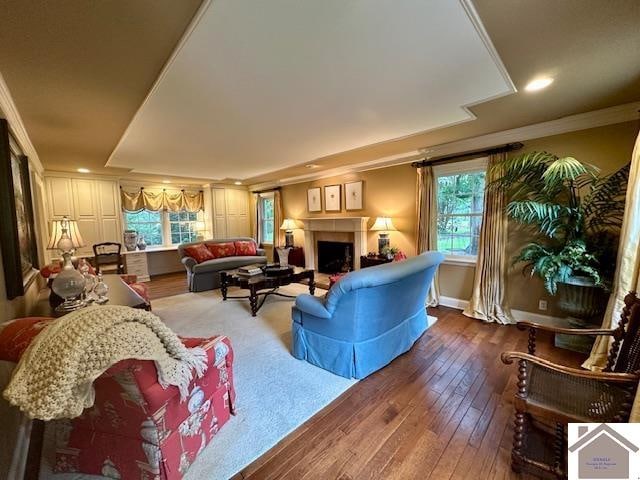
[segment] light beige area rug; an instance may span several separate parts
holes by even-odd
[[[178,335],[200,337],[224,334],[230,338],[235,352],[234,373],[237,398],[237,414],[226,424],[193,464],[185,478],[189,480],[223,480],[231,477],[278,443],[283,438],[356,383],[296,359],[290,354],[291,336],[291,313],[293,300],[270,295],[256,317],[251,316],[248,300],[223,300],[218,290],[199,293],[189,293],[152,301],[153,309]],[[54,475],[50,474],[51,438],[46,439],[41,478],[60,480],[103,478],[76,474]],[[281,288],[282,293],[293,295],[308,293],[308,288],[298,283]],[[239,295],[246,292],[231,288],[229,295]],[[324,290],[316,290],[316,296],[324,295]]]

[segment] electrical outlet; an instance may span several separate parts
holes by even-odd
[[[547,309],[547,301],[545,300],[539,300],[539,310],[544,311],[548,310]]]

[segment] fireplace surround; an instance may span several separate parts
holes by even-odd
[[[306,265],[310,268],[318,269],[317,257],[318,259],[317,244],[318,240],[324,241],[353,242],[353,269],[356,270],[360,269],[360,256],[367,254],[367,224],[370,217],[344,217],[321,217],[300,219],[303,225],[304,235],[304,248]]]

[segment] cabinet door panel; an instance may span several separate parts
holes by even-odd
[[[112,181],[97,181],[97,188],[98,196],[97,194],[100,215],[103,217],[117,217],[119,213],[118,211],[117,190],[116,183]]]
[[[93,255],[93,250],[92,248],[94,244],[102,242],[98,226],[99,226],[96,219],[86,219],[80,218],[78,221],[78,227],[86,246],[77,251],[77,254],[82,255]]]
[[[79,219],[83,217],[97,217],[95,186],[94,180],[72,179],[72,187],[76,219]]]
[[[118,223],[115,218],[103,218],[101,222],[102,230],[101,241],[106,242],[113,242],[122,243],[119,232]]]
[[[73,218],[74,216],[74,211],[72,197],[71,181],[69,178],[49,177],[46,180],[46,185],[48,201],[48,210],[50,219],[59,219],[65,216]]]
[[[213,188],[213,216],[212,221],[214,230],[213,235],[214,238],[224,238],[229,236],[227,232],[226,223],[226,204],[225,189],[219,188]]]

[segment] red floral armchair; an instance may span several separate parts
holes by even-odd
[[[112,478],[150,480],[168,480],[181,479],[192,463],[234,412],[235,393],[233,383],[233,352],[230,341],[226,336],[207,338],[182,338],[183,343],[189,347],[200,346],[207,351],[209,367],[202,378],[195,378],[190,385],[188,399],[181,401],[178,387],[170,386],[164,390],[157,382],[157,372],[153,361],[126,360],[116,364],[94,382],[96,396],[94,405],[76,419],[52,421],[55,437],[55,462],[53,469],[55,473],[74,472],[106,476]],[[4,360],[17,361],[32,339],[48,323],[56,320],[45,318],[26,318],[11,321],[0,330],[0,357]]]
[[[209,368],[203,377],[192,382],[188,399],[182,402],[177,388],[171,386],[164,390],[157,382],[157,373],[152,361],[126,360],[113,367],[95,381],[96,400],[94,406],[85,410],[82,416],[75,419],[55,422],[56,456],[54,472],[78,472],[125,479],[180,479],[234,411],[235,392],[233,386],[233,353],[229,339],[223,336],[206,339],[182,339],[188,347],[199,345],[206,349],[209,357]]]

